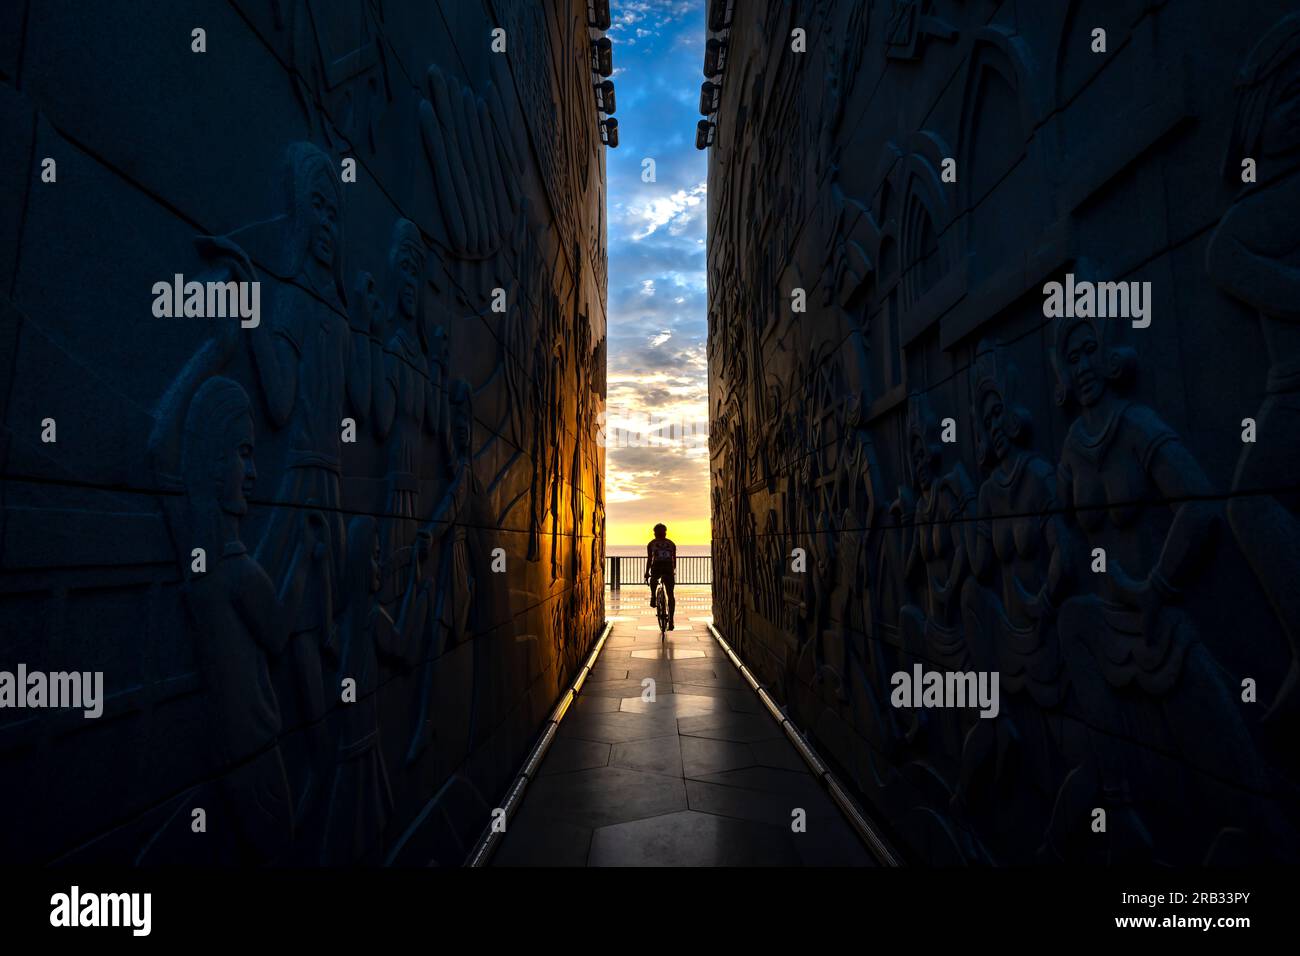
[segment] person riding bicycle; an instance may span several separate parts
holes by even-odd
[[[647,544],[647,558],[645,580],[649,584],[652,603],[659,580],[663,581],[667,594],[668,630],[674,630],[673,617],[675,606],[674,588],[675,582],[676,546],[674,542],[666,537],[666,526],[660,522],[653,527],[655,537]]]

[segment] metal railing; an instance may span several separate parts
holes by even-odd
[[[643,556],[605,556],[605,581],[608,588],[618,590],[623,585],[641,586],[644,582],[644,576],[647,558]],[[712,585],[711,555],[681,556],[677,558],[675,581],[676,585]]]

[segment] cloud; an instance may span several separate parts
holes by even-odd
[[[660,227],[667,226],[670,234],[676,236],[685,234],[703,211],[707,186],[706,182],[700,182],[687,189],[679,189],[667,195],[654,196],[644,200],[635,201],[626,208],[622,225],[632,225],[634,230],[629,237],[634,241],[640,241],[654,234]]]

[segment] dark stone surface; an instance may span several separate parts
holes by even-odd
[[[628,687],[623,698],[589,695],[585,684],[557,735],[492,861],[494,865],[613,866],[871,866],[874,862],[831,798],[797,755],[770,714],[744,713],[740,694],[758,702],[748,684],[733,696],[684,694],[657,684],[652,700],[648,688]],[[638,624],[654,617],[648,608],[631,609],[619,604],[616,591],[611,601],[614,630],[601,651],[598,667],[624,667],[635,647],[660,643],[659,634],[620,646],[613,639],[622,634],[639,635]],[[699,645],[719,672],[734,673],[734,667],[715,640]],[[583,709],[595,701],[601,705],[599,713]],[[755,741],[712,739],[714,735]]]
[[[602,828],[594,835],[589,862],[593,866],[797,866],[800,861],[790,838],[774,827],[766,827],[727,817],[692,811],[684,811]]]
[[[103,671],[106,705],[98,720],[58,710],[0,710],[0,818],[0,860],[37,861],[461,864],[598,631],[603,615],[603,453],[595,438],[605,390],[604,160],[588,63],[585,3],[520,0],[285,3],[90,4],[18,3],[0,35],[0,567],[0,669]],[[153,283],[187,280],[260,282],[261,322],[153,315]],[[490,30],[507,29],[507,53],[492,53]],[[574,752],[575,766],[605,766],[604,756]],[[206,29],[207,53],[191,52],[193,28]],[[43,158],[57,160],[57,181],[41,181]],[[44,418],[56,419],[57,443],[41,441]],[[206,810],[207,832],[191,832],[193,809]],[[356,182],[341,181],[342,160],[356,159]],[[356,703],[341,701],[346,678],[356,680]],[[505,312],[491,310],[495,288],[505,290]],[[205,549],[206,569],[192,568],[192,549]],[[344,418],[355,421],[355,442],[343,440]]]
[[[1297,754],[1300,545],[1300,352],[1297,348],[1300,19],[1291,0],[1227,6],[1207,0],[980,0],[759,0],[738,7],[730,31],[709,178],[710,390],[715,606],[721,632],[889,829],[906,858],[931,862],[1300,861]],[[968,710],[894,708],[891,675],[919,664],[929,670],[998,672],[1001,710],[993,720]],[[1070,274],[1088,282],[1150,282],[1150,323],[1048,317],[1044,285]],[[1256,159],[1259,182],[1242,184],[1242,159]],[[807,28],[807,53],[791,51],[793,28]],[[690,806],[721,789],[693,782]],[[1256,441],[1242,442],[1245,418],[1256,420]],[[1097,547],[1107,552],[1106,573],[1092,570]],[[1095,28],[1106,30],[1106,51],[1093,51]],[[1105,833],[1092,830],[1097,809],[1108,813]]]

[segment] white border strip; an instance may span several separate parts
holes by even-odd
[[[716,641],[762,702],[772,718],[777,722],[812,772],[827,789],[832,799],[839,807],[850,824],[875,858],[884,866],[897,867],[901,865],[901,860],[887,841],[871,823],[859,805],[823,762],[809,742],[785,714],[749,669],[723,638],[712,622],[705,625]]]
[[[535,777],[558,732],[558,726],[575,700],[604,646],[613,626],[613,621],[606,621],[600,635],[570,687],[557,703],[517,776],[509,788],[501,809],[505,811],[507,824],[516,814],[528,785]],[[487,865],[503,834],[489,823],[464,864],[469,867],[481,867]]]

